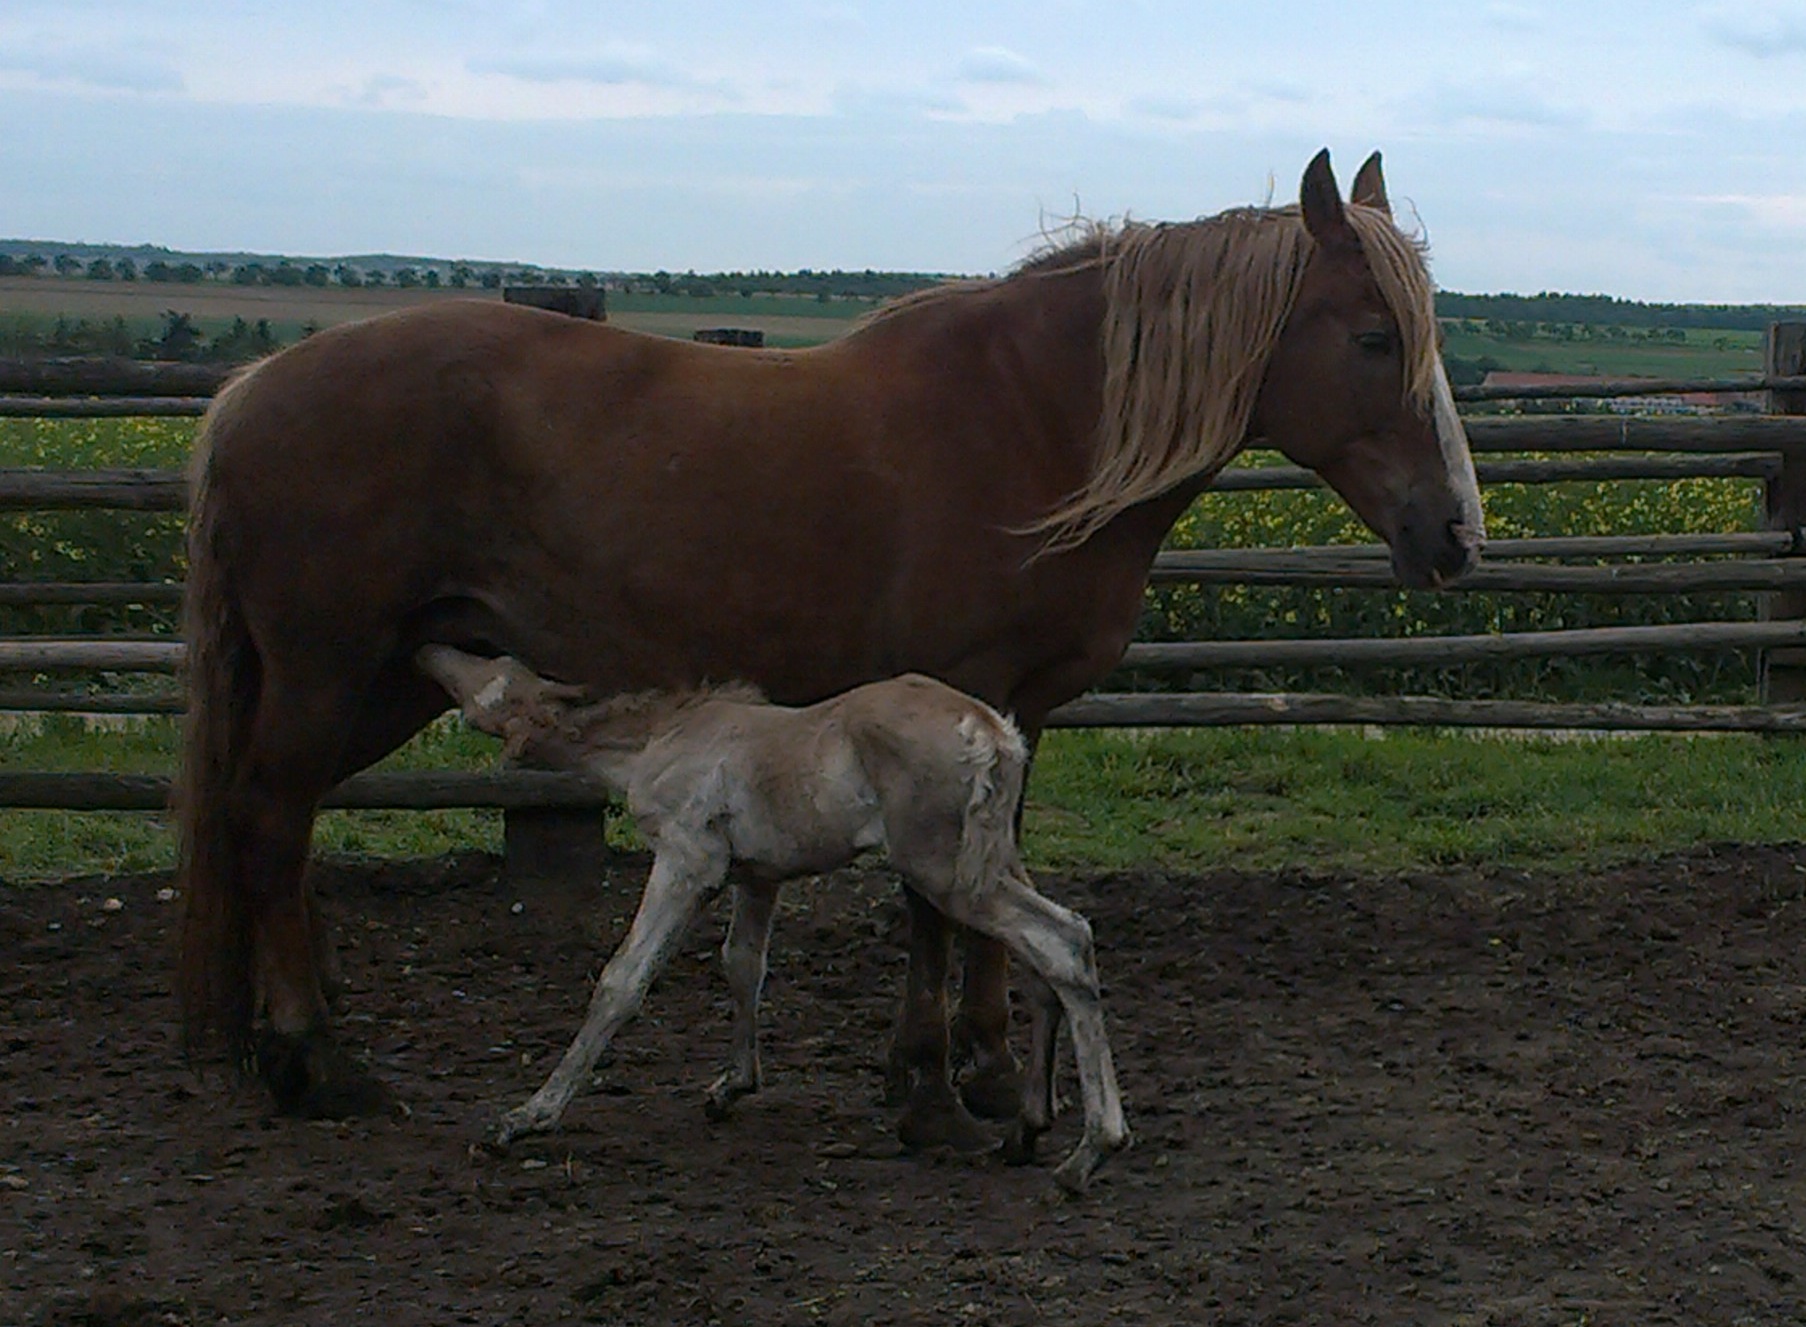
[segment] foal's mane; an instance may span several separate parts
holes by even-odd
[[[906,296],[871,315],[873,320],[1008,284],[1097,269],[1104,284],[1105,310],[1100,336],[1103,365],[1103,401],[1094,471],[1063,503],[1024,528],[1047,536],[1044,553],[1079,545],[1124,510],[1194,477],[1212,475],[1233,459],[1245,440],[1256,398],[1315,244],[1296,205],[1274,208],[1244,207],[1181,223],[1078,223],[1077,237],[1033,254],[1006,278],[948,283]],[[1404,354],[1406,395],[1418,410],[1430,409],[1438,365],[1437,328],[1423,246],[1399,231],[1386,211],[1351,203],[1345,207],[1382,297],[1399,325]]]

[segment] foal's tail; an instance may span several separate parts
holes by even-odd
[[[986,706],[961,718],[959,725],[969,777],[969,795],[962,822],[956,865],[957,880],[967,887],[981,892],[986,882],[1021,870],[1015,826],[1028,763],[1028,749],[1014,722]]]
[[[238,1064],[248,1060],[255,999],[251,923],[229,795],[239,757],[246,745],[260,688],[261,664],[229,577],[229,560],[213,478],[210,436],[233,387],[226,388],[202,424],[190,477],[189,562],[184,605],[186,717],[180,773],[173,800],[179,827],[179,881],[186,899],[178,978],[185,1047],[191,1055],[221,1044]]]

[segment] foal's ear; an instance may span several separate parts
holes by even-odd
[[[1366,160],[1358,171],[1353,183],[1350,202],[1367,206],[1390,215],[1391,211],[1381,166],[1381,152],[1375,151]]]
[[[1348,250],[1359,247],[1358,240],[1348,220],[1330,164],[1329,150],[1325,148],[1314,157],[1306,168],[1301,185],[1300,202],[1302,216],[1307,230],[1318,243],[1328,249]]]

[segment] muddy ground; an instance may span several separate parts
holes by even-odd
[[[726,999],[712,960],[719,922],[701,926],[556,1135],[497,1157],[472,1147],[496,1113],[534,1088],[577,1022],[590,976],[634,899],[636,863],[607,892],[515,888],[487,858],[323,870],[347,960],[343,1026],[412,1110],[408,1119],[330,1126],[271,1119],[260,1096],[183,1068],[167,985],[176,904],[156,876],[0,888],[0,1322],[78,1324],[343,1323],[829,1323],[1772,1324],[1806,1320],[1806,1100],[1801,1048],[1806,1002],[1806,847],[1715,849],[1578,879],[1503,874],[1388,880],[1305,875],[1103,876],[1042,882],[1096,924],[1117,1056],[1138,1141],[1078,1200],[1056,1198],[1045,1167],[1009,1169],[988,1158],[899,1155],[879,1095],[882,1057],[901,973],[901,909],[882,875],[851,872],[794,890],[779,924],[768,1002],[767,1089],[720,1126],[705,1121],[699,1095],[726,1050]],[[1067,1117],[1050,1138],[1052,1157],[1075,1135]]]

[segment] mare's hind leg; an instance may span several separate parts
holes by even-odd
[[[732,918],[722,951],[723,968],[734,1004],[734,1023],[730,1059],[726,1068],[707,1090],[704,1109],[711,1120],[724,1120],[736,1101],[762,1087],[758,1026],[759,1006],[767,970],[767,960],[772,918],[779,891],[776,882],[741,879],[736,882]]]
[[[339,1047],[328,1023],[327,1008],[342,980],[326,923],[306,874],[315,804],[330,786],[397,747],[446,706],[445,695],[419,674],[405,675],[390,667],[355,701],[336,688],[287,686],[272,676],[260,698],[257,722],[238,786],[242,823],[247,826],[244,866],[253,910],[254,943],[266,1026],[256,1050],[257,1068],[281,1111],[310,1118],[338,1118],[382,1112],[393,1104],[390,1093]]]
[[[449,707],[450,701],[439,686],[419,672],[405,655],[392,657],[362,696],[344,748],[337,761],[332,780],[334,784],[368,766],[398,748]],[[343,985],[342,967],[325,918],[309,880],[304,883],[305,900],[310,912],[317,968],[328,1004],[335,1006]]]
[[[674,840],[661,836],[655,847],[655,860],[630,932],[599,976],[583,1025],[545,1084],[526,1103],[505,1113],[494,1132],[494,1142],[502,1147],[521,1135],[554,1129],[573,1095],[587,1079],[615,1033],[637,1010],[645,993],[705,900],[722,886],[728,864],[727,844],[697,836]]]
[[[888,1073],[890,1092],[905,1102],[897,1133],[905,1146],[914,1149],[946,1146],[968,1154],[989,1149],[993,1141],[953,1090],[949,1073],[949,1040],[946,993],[952,934],[944,914],[913,888],[904,888],[910,916],[910,949],[905,998],[893,1044]]]
[[[232,788],[230,816],[238,843],[238,888],[246,900],[258,995],[265,1022],[255,1048],[255,1066],[281,1111],[306,1117],[336,1117],[377,1112],[389,1103],[388,1094],[339,1048],[330,1030],[320,959],[320,925],[305,878],[315,807],[331,783],[349,707],[342,694],[287,685],[274,674],[265,679],[252,731]]]

